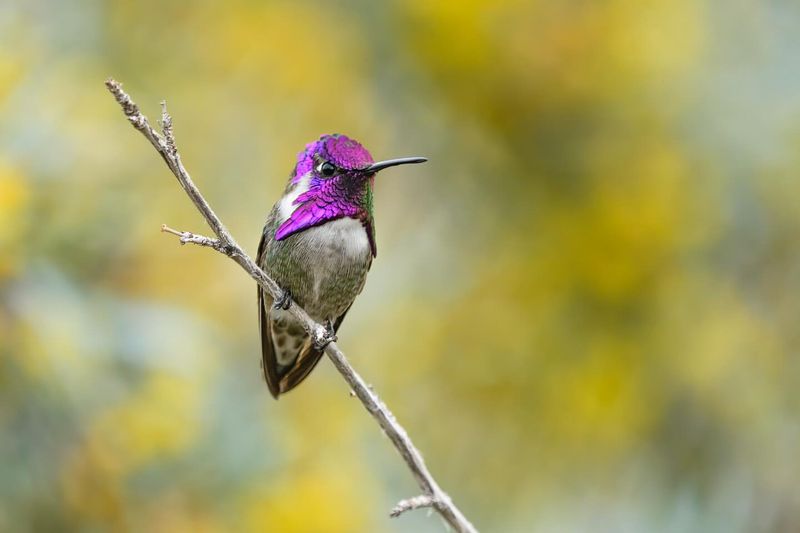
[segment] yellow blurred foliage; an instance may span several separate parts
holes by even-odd
[[[107,447],[111,448],[119,469],[124,473],[140,466],[145,461],[164,456],[179,454],[191,445],[198,429],[198,413],[201,384],[172,375],[153,373],[132,396],[120,405],[111,406],[97,417],[90,432]]]
[[[251,532],[267,531],[298,532],[346,532],[370,530],[366,511],[372,504],[370,495],[364,492],[358,465],[351,463],[308,471],[291,471],[291,475],[274,480],[269,489],[257,488],[242,498],[242,521],[237,530]],[[340,466],[348,467],[348,475],[343,477],[340,472]]]
[[[19,262],[23,259],[22,254],[10,252],[18,249],[20,238],[26,224],[25,215],[30,196],[27,181],[21,173],[7,161],[0,158],[0,249],[5,250],[0,255],[0,278],[8,277],[19,268]]]
[[[385,516],[393,503],[418,492],[413,479],[326,359],[301,388],[274,403],[261,380],[254,283],[226,258],[159,233],[160,224],[204,234],[209,231],[150,145],[131,128],[102,86],[108,76],[118,77],[155,124],[161,99],[168,99],[183,161],[211,204],[247,250],[254,251],[265,219],[305,143],[335,130],[358,138],[377,158],[420,154],[430,162],[375,181],[378,250],[367,285],[339,331],[340,344],[413,436],[438,480],[483,531],[789,532],[799,530],[797,471],[800,285],[800,198],[797,118],[800,114],[800,13],[791,2],[714,3],[685,0],[390,2],[193,2],[149,0],[112,3],[33,0],[0,8],[0,472],[0,530],[51,531],[440,531],[440,521],[417,511],[392,522]]]
[[[595,339],[589,353],[581,361],[573,361],[549,378],[542,402],[542,423],[554,429],[551,437],[557,442],[574,444],[591,440],[594,453],[606,457],[613,457],[630,451],[656,420],[656,413],[660,411],[659,399],[645,392],[646,377],[634,346],[629,343],[626,347],[618,338]]]

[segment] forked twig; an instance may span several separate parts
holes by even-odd
[[[162,101],[161,133],[155,130],[130,97],[116,80],[108,79],[105,83],[132,125],[143,134],[158,152],[215,234],[216,239],[188,232],[178,231],[163,225],[161,230],[178,236],[182,244],[190,243],[212,248],[228,256],[238,263],[261,287],[275,298],[279,298],[282,293],[280,288],[239,246],[196,187],[181,161],[174,135],[172,119],[167,111],[166,103]],[[428,470],[421,455],[402,426],[397,421],[389,409],[355,371],[335,342],[331,342],[324,350],[349,386],[394,445],[413,474],[423,494],[400,502],[391,512],[392,517],[398,516],[406,511],[425,507],[434,509],[451,526],[458,532],[473,532],[477,531],[440,487]],[[305,311],[292,302],[289,310],[302,324],[312,338],[321,339],[325,334],[325,328],[311,319]]]

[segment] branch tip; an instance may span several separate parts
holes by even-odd
[[[162,100],[161,103],[162,112],[161,117],[161,124],[162,132],[166,142],[169,153],[174,157],[177,153],[176,143],[173,131],[173,124],[171,115],[168,113],[166,100]]]
[[[140,115],[140,111],[137,105],[133,102],[131,98],[122,88],[122,84],[110,77],[106,80],[105,84],[107,88],[115,98],[122,108],[126,116],[133,122],[135,117]]]
[[[161,224],[161,232],[164,233],[169,233],[178,236],[183,237],[185,233],[173,229],[165,224]]]
[[[414,497],[402,500],[394,507],[390,513],[390,517],[395,518],[408,511],[423,508],[432,508],[437,506],[439,502],[434,497],[427,495],[420,495]]]
[[[225,244],[219,239],[212,238],[186,231],[182,232],[171,228],[165,224],[162,224],[161,228],[161,232],[169,233],[179,237],[179,241],[181,245],[189,244],[193,244],[201,246],[210,247],[226,255],[231,255],[233,252],[230,246]]]

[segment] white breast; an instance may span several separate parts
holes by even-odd
[[[367,233],[360,220],[347,217],[328,222],[319,226],[306,230],[307,236],[312,247],[317,249],[320,253],[340,254],[349,259],[362,260],[366,254],[371,253]]]
[[[280,201],[279,208],[280,222],[282,223],[287,220],[298,206],[294,204],[295,200],[302,194],[308,191],[310,183],[310,176],[308,173],[303,176],[293,190]]]

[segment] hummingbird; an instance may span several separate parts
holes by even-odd
[[[327,344],[336,340],[336,334],[346,314],[365,285],[367,274],[376,255],[375,226],[373,210],[373,189],[376,172],[399,165],[425,162],[427,158],[415,157],[392,159],[375,162],[370,154],[359,142],[340,134],[330,134],[310,143],[300,153],[282,196],[272,208],[263,230],[257,254],[257,263],[281,288],[282,292],[278,300],[258,287],[258,308],[262,355],[262,369],[270,392],[275,399],[294,388],[306,378],[320,359]],[[326,327],[326,336],[314,340],[288,311],[292,301],[302,307],[312,319]]]

